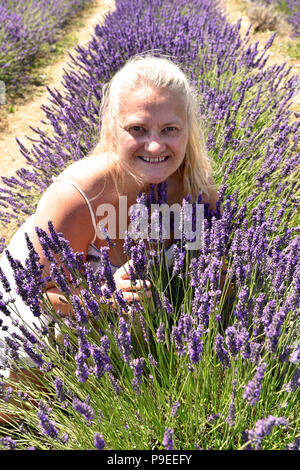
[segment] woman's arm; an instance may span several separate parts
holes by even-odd
[[[50,270],[50,263],[44,253],[34,227],[39,227],[48,233],[48,222],[51,221],[56,231],[62,233],[65,239],[69,241],[70,245],[74,252],[82,252],[85,260],[87,255],[88,247],[91,241],[94,237],[94,228],[88,207],[82,195],[71,185],[67,184],[53,183],[42,196],[33,219],[33,228],[30,237],[36,251],[40,258],[40,263],[44,266],[43,270],[45,276],[49,274]],[[60,299],[64,297],[52,280],[45,285],[45,291],[48,296],[51,303],[56,311],[60,310],[61,314],[66,314],[70,312],[70,306]],[[56,256],[57,265],[62,264]],[[67,276],[69,274],[65,271]]]

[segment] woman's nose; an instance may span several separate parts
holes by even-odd
[[[153,154],[157,154],[165,149],[165,144],[163,141],[163,137],[157,134],[150,134],[147,139],[145,143],[145,150]]]

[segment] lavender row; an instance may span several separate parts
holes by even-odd
[[[286,65],[266,67],[267,51],[273,40],[272,36],[261,53],[256,45],[248,45],[249,36],[240,37],[239,24],[232,26],[227,23],[216,1],[212,3],[205,0],[179,0],[175,5],[170,1],[134,1],[118,0],[116,4],[116,10],[108,15],[104,25],[97,25],[92,39],[86,48],[77,47],[77,57],[71,57],[69,70],[64,76],[65,96],[54,90],[50,90],[51,98],[49,105],[43,107],[45,119],[54,129],[51,138],[39,129],[35,129],[36,137],[29,149],[20,143],[20,150],[28,163],[27,167],[18,171],[14,178],[2,178],[3,184],[0,199],[3,209],[0,216],[3,223],[8,224],[13,221],[20,223],[35,210],[37,198],[32,198],[32,194],[40,195],[50,183],[53,177],[72,161],[82,158],[91,150],[97,141],[99,132],[99,110],[102,86],[121,65],[132,55],[148,50],[155,50],[173,57],[190,76],[199,97],[199,107],[208,149],[215,169],[215,177],[218,185],[239,190],[241,200],[251,193],[253,197],[253,205],[271,194],[281,200],[289,193],[296,194],[294,173],[300,158],[298,146],[299,136],[299,116],[291,113],[289,105],[293,96],[299,89],[299,79],[295,75],[291,78]]]
[[[7,85],[25,85],[28,81],[30,74],[30,66],[34,58],[44,43],[52,44],[56,40],[58,32],[63,28],[67,20],[83,8],[90,1],[84,0],[70,0],[62,2],[55,0],[48,1],[42,0],[26,0],[22,2],[15,0],[0,0],[0,17],[1,21],[0,30],[0,79]]]

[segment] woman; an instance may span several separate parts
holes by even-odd
[[[120,197],[126,197],[127,208],[135,203],[139,192],[149,193],[149,185],[168,181],[168,204],[181,203],[184,195],[190,194],[193,201],[202,191],[204,202],[208,202],[212,210],[216,209],[218,195],[211,181],[211,170],[195,111],[195,99],[190,85],[184,73],[170,60],[149,55],[132,57],[104,88],[101,112],[101,130],[99,143],[90,156],[67,167],[43,194],[36,211],[14,236],[8,248],[14,257],[26,259],[27,254],[24,233],[28,233],[46,273],[50,265],[42,250],[35,231],[36,226],[48,231],[48,221],[51,220],[57,232],[62,232],[74,251],[83,252],[85,260],[96,254],[102,246],[107,246],[100,228],[104,216],[103,209],[107,203],[114,208],[116,215],[116,229],[113,235],[114,249],[109,252],[117,289],[121,289],[126,300],[139,299],[142,291],[147,298],[151,296],[149,280],[145,286],[141,281],[133,286],[128,277],[125,263],[127,259],[123,251],[124,239],[119,236],[120,231],[119,222],[125,216],[125,221],[129,226],[128,213],[120,213]],[[54,284],[50,282],[46,286],[46,292],[54,308],[64,314],[69,312],[70,306],[62,300],[62,295]],[[29,325],[36,320],[28,308],[17,298],[24,318]],[[11,280],[9,264],[3,255],[1,264],[3,270]],[[172,240],[167,240],[166,245],[169,263],[172,263]],[[52,319],[43,318],[46,323]]]

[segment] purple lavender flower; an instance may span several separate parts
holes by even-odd
[[[240,320],[244,322],[247,322],[248,313],[249,309],[247,304],[248,298],[248,292],[249,290],[247,286],[244,286],[240,291],[237,304],[236,304],[234,313],[236,317]]]
[[[71,298],[71,303],[74,311],[75,317],[78,323],[88,323],[89,318],[88,315],[88,314],[85,309],[81,302],[80,298],[76,295],[74,294]]]
[[[114,293],[114,297],[117,305],[120,312],[125,313],[125,314],[129,312],[129,307],[127,302],[125,299],[121,290],[116,290]]]
[[[25,325],[20,324],[19,326],[19,330],[23,333],[24,337],[32,344],[37,344],[38,342],[37,338],[29,329],[25,327]]]
[[[259,327],[261,320],[262,315],[265,301],[266,301],[265,295],[264,293],[260,293],[257,298],[254,305],[253,310],[253,314],[252,312],[253,318],[254,327],[253,336],[257,336],[259,332]]]
[[[132,359],[131,366],[134,372],[134,376],[138,378],[140,384],[141,380],[141,377],[143,373],[143,369],[145,360],[142,356],[141,358]]]
[[[87,424],[90,425],[92,424],[95,414],[95,413],[92,407],[87,403],[80,400],[74,397],[72,405],[74,409],[78,412],[84,417]]]
[[[11,438],[12,437],[7,436],[0,439],[0,444],[6,448],[10,450],[15,450],[16,446],[16,441]]]
[[[300,445],[300,436],[297,436],[294,442],[290,444],[288,444],[287,449],[288,450],[298,450]]]
[[[11,312],[9,310],[7,306],[7,302],[3,301],[2,298],[3,298],[0,292],[0,312],[4,313],[4,315],[9,316]]]
[[[147,276],[147,263],[146,248],[144,240],[140,240],[137,245],[133,245],[131,248],[131,258],[132,264],[129,265],[129,276],[132,282],[135,282],[136,279],[146,280]]]
[[[120,317],[119,322],[119,333],[116,333],[115,337],[118,348],[120,351],[122,355],[125,362],[125,363],[130,364],[131,356],[133,350],[132,348],[131,341],[131,337],[129,329],[123,317]]]
[[[39,353],[34,350],[29,342],[25,342],[23,345],[23,348],[26,353],[35,364],[37,367],[42,368],[45,362],[42,356],[43,355]]]
[[[80,326],[82,325],[76,325],[77,336],[78,340],[79,351],[82,356],[82,357],[86,359],[90,357],[91,353],[91,346],[89,340],[88,342],[87,333],[90,331],[85,327]]]
[[[98,433],[95,433],[94,436],[94,444],[97,450],[102,450],[105,446],[106,445],[102,434]]]
[[[21,298],[24,303],[29,306],[34,316],[38,317],[41,315],[40,298],[42,291],[43,281],[41,277],[41,267],[35,262],[31,267],[30,256],[25,262],[25,266],[18,260],[13,258],[9,251],[10,250],[4,250],[12,270],[16,286],[16,292]]]
[[[223,336],[218,333],[215,338],[214,349],[221,363],[226,367],[230,367],[230,361],[228,353],[228,351],[224,348],[223,343]]]
[[[8,347],[8,353],[14,361],[19,359],[19,354],[18,352],[20,348],[20,344],[11,337],[7,336],[5,339],[6,342]]]
[[[260,394],[262,382],[267,366],[265,363],[261,363],[263,364],[258,365],[256,372],[252,380],[248,382],[245,391],[243,395],[243,398],[249,402],[252,407],[257,402],[258,402]]]
[[[281,332],[281,328],[284,321],[287,315],[289,309],[286,307],[281,307],[273,316],[271,320],[265,327],[265,333],[267,338],[266,341],[266,348],[268,352],[275,353],[279,339]]]
[[[130,365],[133,370],[134,376],[133,380],[132,381],[132,385],[134,390],[137,395],[140,395],[141,393],[139,386],[141,382],[141,378],[143,373],[143,369],[145,360],[142,356],[141,358],[137,358],[132,360]]]
[[[61,379],[58,377],[56,377],[54,381],[55,391],[56,391],[56,395],[60,403],[65,404],[66,400],[66,396],[64,391],[62,379]]]
[[[42,434],[44,434],[54,439],[58,439],[58,431],[55,426],[55,423],[49,419],[49,414],[51,413],[52,409],[50,408],[45,404],[41,401],[40,400],[38,407],[38,415],[40,422],[40,427]]]
[[[212,414],[208,417],[206,421],[208,422],[206,423],[210,423],[209,424],[215,421],[220,418],[220,413],[214,413]]]
[[[9,292],[11,291],[11,287],[9,282],[6,276],[1,267],[0,268],[0,281],[2,284],[5,291],[5,292]]]
[[[289,361],[295,364],[299,364],[300,362],[300,343],[299,343],[294,350],[290,355]]]
[[[50,274],[52,279],[55,283],[60,291],[67,297],[71,296],[71,290],[68,281],[67,277],[62,266],[58,266],[57,263],[51,263],[50,266]]]
[[[174,314],[174,310],[172,305],[167,297],[164,293],[162,293],[161,298],[161,303],[163,307],[166,311],[168,315],[172,315]]]
[[[93,345],[91,347],[91,354],[95,364],[94,371],[95,377],[99,378],[103,377],[106,371],[108,364],[110,364],[110,359],[108,355],[110,344],[109,340],[107,336],[103,336],[100,341],[100,347]]]
[[[118,396],[122,393],[122,389],[119,382],[113,374],[111,370],[108,367],[108,375],[113,388],[117,396]]]
[[[254,341],[250,342],[250,354],[249,361],[252,363],[258,364],[259,363],[261,359],[261,355],[260,355],[262,348],[262,344],[261,344],[257,342]]]
[[[185,336],[186,341],[192,331],[193,325],[193,320],[190,314],[184,314],[182,310],[178,323],[178,331]]]
[[[162,443],[166,450],[174,450],[173,434],[173,430],[170,428],[166,428],[165,431]]]
[[[264,325],[266,329],[272,321],[273,317],[275,313],[276,307],[276,301],[274,300],[270,300],[267,304],[263,310],[262,318],[262,322]]]
[[[240,345],[240,351],[241,357],[245,359],[249,359],[251,354],[250,339],[250,335],[248,331],[247,331],[245,327],[241,327],[238,333],[238,337]]]
[[[201,287],[195,289],[195,295],[193,301],[193,305],[192,309],[194,314],[198,316],[200,324],[204,327],[208,326],[209,320],[209,315],[211,308],[211,298],[209,294],[205,292],[202,292],[203,288]]]
[[[274,426],[283,426],[287,427],[288,423],[285,417],[280,417],[278,418],[271,415],[270,414],[267,418],[258,420],[255,424],[254,429],[250,430],[245,430],[242,435],[244,442],[249,442],[250,448],[252,444],[256,450],[261,450],[261,443],[264,436],[269,434]]]
[[[5,397],[4,395],[3,399],[5,402],[9,402],[10,399],[13,393],[13,388],[11,387],[7,387],[5,394]]]
[[[172,329],[171,337],[175,346],[175,349],[176,351],[179,356],[183,356],[184,355],[186,351],[186,347],[183,342],[183,339],[181,331],[179,326],[173,326]]]
[[[199,330],[192,330],[189,335],[187,340],[188,346],[188,353],[193,364],[196,364],[201,358],[203,350],[204,342],[201,338],[202,334],[202,330],[197,329]]]
[[[231,399],[227,416],[226,421],[229,425],[230,426],[234,426],[236,417],[235,399],[236,395],[236,387],[237,381],[235,378],[232,383],[232,390]]]
[[[236,357],[239,351],[240,347],[237,330],[234,326],[230,326],[226,328],[225,335],[225,342],[232,357]]]
[[[156,332],[156,338],[158,343],[163,343],[165,340],[165,326],[163,322],[161,322]]]
[[[132,380],[131,384],[134,391],[137,396],[141,395],[141,390],[139,385],[139,381],[137,377],[134,377]]]
[[[147,324],[143,315],[144,314],[140,314],[139,317],[139,321],[142,328],[143,335],[145,342],[149,343],[150,338],[148,329]]]
[[[288,392],[295,392],[300,385],[300,367],[298,367],[293,374],[292,378],[291,379],[288,383],[283,386],[284,390]]]
[[[175,276],[182,277],[185,273],[186,265],[185,267],[186,255],[184,251],[183,251],[175,244],[173,248],[174,261],[173,266],[173,276]]]
[[[157,367],[158,362],[157,364],[157,362],[151,353],[149,353],[148,356],[148,360],[151,366],[153,367]]]
[[[110,298],[116,290],[116,286],[112,271],[110,262],[109,257],[109,248],[107,247],[102,247],[100,251],[101,266],[100,275],[102,280],[105,281],[106,285],[107,293],[108,291]]]
[[[177,401],[176,400],[172,406],[171,411],[171,415],[172,417],[176,417],[178,413],[180,407],[180,403]]]
[[[127,229],[125,232],[125,240],[123,246],[123,250],[126,255],[130,258],[131,252],[131,248],[133,243],[132,238],[131,238],[129,233]]]
[[[86,363],[85,360],[86,360],[86,356],[80,352],[79,352],[75,355],[76,365],[76,369],[75,374],[79,382],[83,383],[87,381],[88,378],[90,373],[89,368]]]
[[[23,401],[27,401],[28,397],[28,393],[23,391],[18,391],[18,395],[21,400]]]

